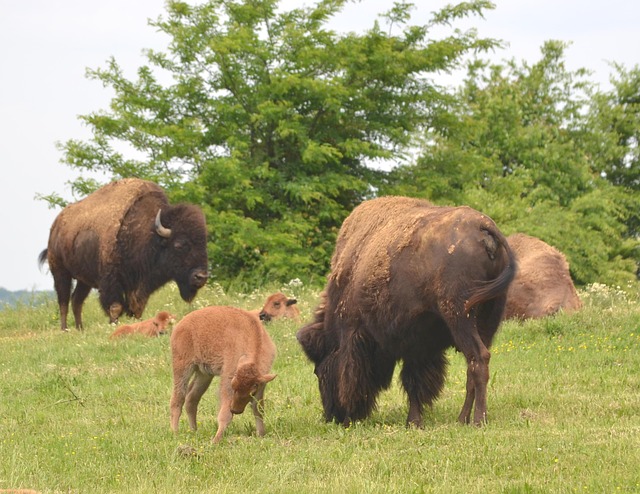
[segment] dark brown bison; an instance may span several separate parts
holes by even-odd
[[[563,254],[553,247],[538,238],[519,233],[508,236],[507,240],[516,257],[518,264],[518,271],[508,291],[504,318],[517,318],[522,319],[542,317],[556,313],[561,309],[568,312],[578,310],[582,305],[571,278],[569,271],[569,266]]]
[[[346,424],[367,417],[375,407],[378,393],[390,385],[396,361],[403,360],[401,380],[409,401],[408,424],[421,427],[423,406],[432,404],[443,388],[447,364],[445,350],[452,346],[464,354],[468,364],[466,394],[459,421],[468,424],[475,399],[473,422],[478,425],[486,421],[486,395],[489,373],[490,345],[501,320],[508,287],[515,274],[515,259],[504,237],[490,218],[468,207],[437,207],[421,200],[399,197],[385,197],[361,203],[341,226],[331,264],[331,272],[313,321],[298,331],[297,338],[309,359],[314,363],[326,420]]]
[[[154,183],[138,179],[124,179],[107,185],[82,200],[68,206],[61,211],[52,225],[47,248],[39,255],[40,263],[47,261],[52,274],[60,308],[61,328],[66,331],[68,307],[70,298],[77,329],[82,327],[82,304],[92,288],[98,288],[101,306],[114,323],[122,313],[140,318],[150,295],[169,280],[177,282],[182,299],[190,302],[207,280],[206,224],[203,213],[197,206],[184,204],[170,205],[163,190]],[[71,296],[72,279],[77,281]]]

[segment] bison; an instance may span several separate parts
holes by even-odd
[[[504,319],[517,318],[521,319],[538,318],[553,314],[561,310],[571,312],[581,308],[582,303],[577,293],[569,272],[569,266],[563,254],[552,246],[537,238],[520,233],[509,235],[507,240],[516,257],[519,269],[508,291]]]
[[[170,404],[172,430],[177,433],[182,408],[185,404],[191,430],[197,430],[196,416],[199,402],[215,376],[220,376],[220,401],[218,417],[218,429],[213,439],[215,443],[220,441],[224,431],[231,421],[234,414],[241,414],[250,400],[256,423],[257,434],[263,437],[265,430],[262,414],[265,385],[277,376],[269,373],[276,354],[276,348],[256,315],[238,308],[226,306],[210,306],[191,312],[177,324],[171,336],[171,348],[174,386]]]
[[[480,425],[486,421],[486,396],[489,373],[490,345],[500,323],[508,289],[516,270],[515,258],[505,238],[490,218],[468,207],[438,207],[421,200],[401,197],[383,197],[361,203],[345,220],[339,232],[327,284],[313,321],[297,331],[297,338],[307,356],[314,364],[326,420],[345,424],[368,417],[375,407],[378,393],[390,385],[396,362],[402,359],[401,381],[409,401],[407,425],[422,426],[423,406],[432,404],[443,388],[447,365],[446,348],[453,346],[465,356],[467,363],[466,397],[458,421],[469,424],[474,403],[473,423]]]
[[[40,264],[48,262],[59,304],[61,329],[67,331],[67,315],[70,298],[76,327],[82,329],[82,306],[91,289],[98,288],[100,304],[112,323],[123,313],[140,318],[150,295],[171,279],[177,283],[182,299],[190,302],[208,279],[207,232],[204,215],[198,206],[186,204],[170,205],[164,191],[155,183],[138,179],[123,179],[104,186],[82,200],[65,207],[55,219],[50,231],[48,246],[39,256]],[[71,296],[73,278],[77,282]]]
[[[267,322],[273,319],[284,318],[289,318],[297,321],[300,317],[300,312],[297,306],[297,300],[293,298],[289,298],[281,292],[277,292],[268,297],[262,309],[257,312],[260,319]]]
[[[160,311],[152,318],[134,323],[120,326],[110,335],[111,339],[133,334],[142,334],[149,337],[157,337],[160,335],[165,334],[166,330],[175,320],[175,316],[167,311]]]

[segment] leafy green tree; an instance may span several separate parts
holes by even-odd
[[[411,3],[398,3],[382,18],[387,30],[377,22],[365,33],[338,34],[327,27],[331,18],[338,15],[348,0],[320,0],[314,6],[283,11],[276,0],[211,0],[199,5],[169,0],[166,17],[150,23],[171,38],[166,52],[147,51],[148,63],[137,71],[137,80],[128,80],[113,58],[105,68],[88,71],[89,76],[115,92],[110,108],[81,117],[94,133],[89,142],[70,140],[61,146],[66,164],[83,173],[72,185],[80,196],[96,188],[95,172],[102,172],[108,179],[134,176],[154,180],[166,188],[174,200],[185,200],[204,206],[210,233],[209,249],[213,275],[224,281],[250,275],[252,284],[295,276],[325,275],[338,227],[353,207],[374,193],[385,174],[366,165],[381,159],[402,158],[417,132],[430,126],[435,110],[447,96],[431,79],[435,73],[456,68],[467,53],[497,46],[496,41],[477,38],[475,31],[454,30],[442,39],[430,39],[431,31],[494,6],[483,0],[460,3],[437,11],[425,25],[411,25]],[[48,200],[61,203],[55,195]]]
[[[468,75],[449,108],[449,114],[442,127],[433,128],[421,157],[414,164],[401,167],[393,172],[382,192],[422,196],[440,204],[467,204],[490,215],[505,233],[524,232],[539,237],[567,254],[574,279],[579,283],[599,282],[621,284],[633,280],[639,255],[637,238],[629,234],[627,223],[637,202],[627,188],[617,187],[601,177],[599,170],[611,170],[611,157],[622,157],[617,140],[622,133],[612,134],[610,129],[595,131],[593,125],[594,116],[590,110],[595,91],[584,70],[570,72],[565,69],[563,58],[565,45],[559,42],[548,42],[542,47],[542,60],[532,65],[510,62],[505,65],[491,65],[479,60],[470,64]],[[607,159],[595,160],[593,151],[597,147]],[[626,136],[640,129],[630,123]]]
[[[629,200],[627,225],[629,230],[628,235],[632,237],[640,237],[640,65],[628,71],[622,65],[614,64],[615,74],[612,78],[613,91],[598,93],[592,101],[589,123],[590,127],[599,137],[589,151],[593,161],[593,170],[614,185],[627,191]]]

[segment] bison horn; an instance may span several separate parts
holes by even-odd
[[[155,222],[155,228],[158,235],[165,238],[169,238],[171,235],[171,229],[164,227],[161,222],[161,210],[159,210],[156,217]]]

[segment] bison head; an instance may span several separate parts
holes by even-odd
[[[182,204],[168,207],[163,211],[158,211],[155,221],[155,232],[160,240],[161,247],[157,265],[157,269],[164,270],[164,276],[169,279],[173,279],[178,285],[181,297],[188,302],[192,301],[199,289],[204,286],[208,278],[207,259],[207,233],[205,219],[201,210],[195,206]]]
[[[241,414],[257,392],[262,387],[275,378],[276,374],[260,374],[254,362],[239,366],[231,382],[231,386],[233,391],[232,400],[230,404],[230,411],[234,414]]]

